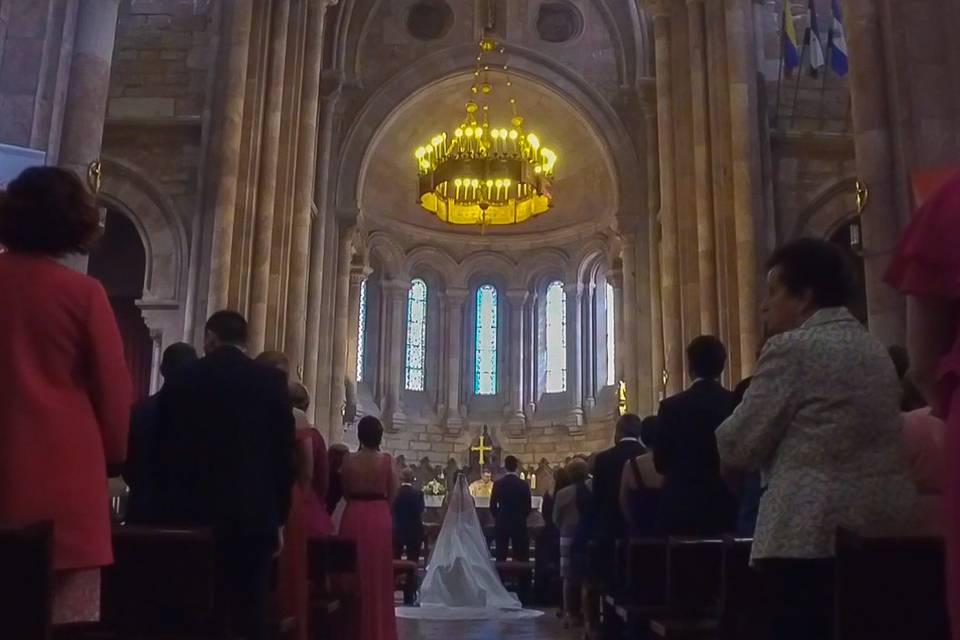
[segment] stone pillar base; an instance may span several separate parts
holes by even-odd
[[[395,433],[401,431],[407,423],[407,419],[402,410],[397,410],[387,414],[384,427],[387,431]]]
[[[571,410],[568,416],[568,429],[571,434],[579,433],[583,431],[584,421],[584,414],[583,409],[579,407],[576,407]]]
[[[509,420],[505,426],[506,426],[508,433],[511,437],[521,437],[526,430],[526,417],[523,412],[516,412]]]
[[[459,414],[448,412],[444,424],[447,434],[455,436],[459,436],[463,430],[464,424],[463,420]]]

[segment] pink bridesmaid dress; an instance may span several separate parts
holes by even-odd
[[[349,481],[345,481],[344,491],[347,504],[340,525],[340,535],[356,541],[360,603],[359,628],[358,640],[397,640],[394,597],[393,556],[393,534],[392,515],[389,499],[393,460],[387,455],[382,455],[376,482],[377,491],[368,493],[350,493]]]
[[[888,283],[903,293],[914,297],[944,301],[955,309],[960,309],[960,173],[956,173],[916,212],[901,239],[886,278]],[[946,421],[947,474],[944,490],[944,510],[947,521],[947,565],[949,604],[954,638],[960,639],[960,326],[954,326],[952,346],[943,353],[939,365],[936,397],[932,399],[936,413]],[[952,321],[960,322],[955,312]]]

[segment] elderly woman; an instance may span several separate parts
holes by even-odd
[[[716,431],[721,462],[730,470],[762,470],[766,491],[762,497],[752,553],[753,564],[763,575],[770,593],[775,637],[779,640],[832,638],[832,600],[836,529],[842,527],[860,529],[906,522],[912,515],[917,496],[901,448],[900,384],[886,349],[844,308],[852,289],[852,278],[845,258],[834,245],[818,240],[802,238],[776,250],[768,262],[768,292],[761,308],[769,337],[743,402]]]
[[[580,603],[580,591],[583,574],[582,567],[578,567],[572,552],[573,541],[580,522],[581,506],[589,501],[590,490],[587,485],[588,477],[588,464],[584,459],[575,458],[566,465],[565,474],[569,483],[557,492],[550,517],[560,533],[560,570],[563,583],[563,608],[567,625],[582,626],[583,620]]]

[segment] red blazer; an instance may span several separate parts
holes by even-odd
[[[46,257],[11,253],[0,255],[0,526],[14,526],[41,520],[55,521],[55,569],[87,568],[106,565],[112,561],[106,462],[121,462],[125,458],[132,393],[120,335],[105,291],[97,280],[73,271]]]

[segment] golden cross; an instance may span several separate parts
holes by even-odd
[[[485,446],[485,435],[481,434],[479,437],[479,442],[478,446],[471,447],[471,451],[478,452],[479,454],[479,464],[482,466],[485,462],[485,452],[493,452],[493,446]]]

